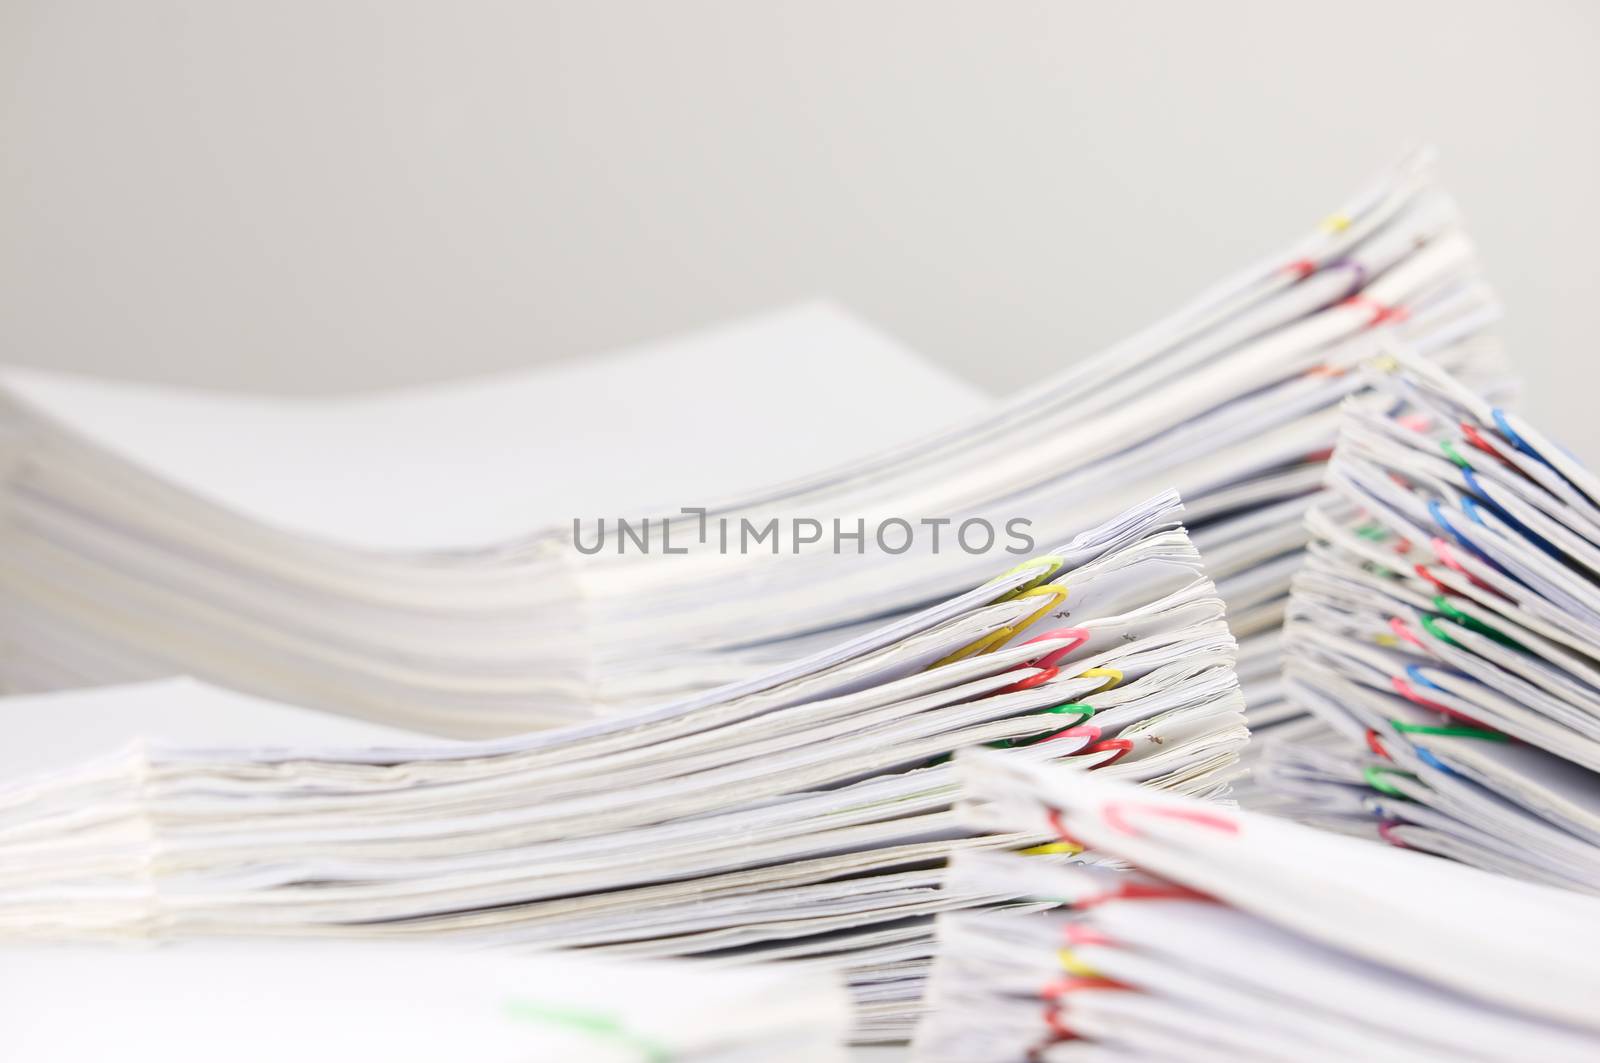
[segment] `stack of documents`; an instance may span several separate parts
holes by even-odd
[[[1274,747],[1258,781],[1288,814],[1350,829],[1521,877],[1600,893],[1600,602],[1600,480],[1524,420],[1489,404],[1424,361],[1388,359],[1379,375],[1389,408],[1351,405],[1329,471],[1330,494],[1308,517],[1314,540],[1306,570],[1296,578],[1286,637],[1290,695],[1333,729],[1336,738]]]
[[[1052,856],[981,855],[959,858],[951,878],[1053,902],[1054,911],[965,913],[940,918],[941,951],[930,988],[931,1013],[916,1035],[914,1057],[932,1063],[1033,1063],[1087,1059],[1275,1060],[1593,1059],[1600,1055],[1600,900],[1372,844],[1286,821],[1140,790],[1056,767],[995,758],[981,753],[959,757],[973,802],[968,821],[985,830],[1054,832],[1063,845],[1118,859],[1128,870]]]
[[[1159,490],[1176,485],[1231,613],[1257,724],[1286,717],[1278,682],[1277,628],[1341,398],[1360,384],[1347,370],[1389,333],[1484,386],[1498,378],[1494,302],[1426,155],[1399,165],[1295,245],[1217,285],[1163,321],[986,411],[944,428],[916,389],[874,379],[814,344],[789,345],[767,390],[708,411],[704,395],[738,395],[735,359],[665,383],[659,373],[610,371],[606,387],[565,386],[537,403],[528,388],[501,381],[338,402],[226,399],[20,372],[0,375],[0,425],[9,449],[0,532],[0,642],[13,691],[184,673],[270,697],[451,737],[495,736],[588,719],[753,678],[974,585],[1006,554],[1066,540]],[[621,469],[662,449],[717,474],[595,486],[592,468]],[[920,439],[867,445],[844,463],[836,437],[863,421],[924,425]],[[747,461],[810,447],[822,473],[774,463],[771,477],[751,480]],[[664,428],[621,445],[611,437],[641,417]],[[533,442],[522,427],[546,421],[557,427]]]
[[[487,1063],[634,1063],[669,1060],[744,1063],[842,1061],[850,1016],[843,989],[825,975],[783,968],[724,972],[685,962],[619,963],[565,954],[510,956],[421,947],[312,943],[206,944],[156,950],[61,947],[0,950],[0,992],[7,1021],[0,1028],[0,1055],[11,1063],[128,1059],[252,1063],[300,1059],[431,1063],[466,1058]]]
[[[486,946],[592,946],[643,957],[700,955],[725,963],[784,959],[849,973],[861,1039],[902,1039],[910,1032],[932,948],[932,915],[1004,900],[1008,892],[948,887],[944,862],[955,851],[1038,845],[1038,832],[973,833],[954,818],[952,750],[996,744],[1023,762],[1053,761],[1203,798],[1225,796],[1247,736],[1223,607],[1181,525],[1177,497],[1168,492],[968,591],[749,680],[661,706],[505,740],[343,748],[190,748],[143,740],[110,755],[0,784],[0,936],[15,939],[182,939],[219,936],[431,939]]]

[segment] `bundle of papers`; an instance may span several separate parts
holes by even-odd
[[[1600,965],[1600,901],[1268,817],[1144,791],[1048,765],[1000,760],[980,752],[959,757],[973,803],[967,821],[984,830],[1053,831],[1063,844],[1118,859],[1128,870],[1052,856],[983,855],[959,858],[951,878],[1053,902],[1052,911],[964,913],[940,918],[941,950],[930,988],[931,1012],[915,1038],[915,1059],[943,1063],[1108,1059],[1259,1060],[1593,1059],[1600,1054]]]
[[[1284,813],[1368,834],[1524,878],[1600,893],[1600,563],[1600,480],[1524,420],[1490,405],[1425,361],[1390,359],[1380,381],[1390,409],[1354,404],[1347,412],[1329,474],[1330,494],[1308,517],[1314,542],[1305,571],[1296,578],[1286,637],[1286,678],[1292,697],[1328,725],[1327,738],[1274,747],[1257,782]]]
[[[0,1056],[13,1063],[77,1060],[156,1059],[210,1063],[219,1059],[250,1063],[312,1058],[427,1063],[468,1057],[486,1063],[633,1063],[670,1060],[745,1063],[843,1061],[849,1014],[845,994],[832,978],[782,967],[728,973],[685,962],[605,962],[568,953],[516,956],[421,947],[307,943],[203,944],[156,950],[56,947],[0,950],[0,992],[7,1018],[0,1030]]]
[[[726,366],[677,383],[612,371],[608,389],[569,387],[539,405],[505,382],[331,403],[223,399],[15,372],[0,376],[0,425],[11,451],[0,525],[0,619],[6,680],[14,691],[188,673],[242,690],[437,734],[481,738],[588,719],[753,678],[973,585],[1009,550],[1066,540],[1157,491],[1175,485],[1231,613],[1255,722],[1267,726],[1293,713],[1278,689],[1277,626],[1341,398],[1360,384],[1347,370],[1389,333],[1485,387],[1498,378],[1496,343],[1484,331],[1498,313],[1449,199],[1435,186],[1430,159],[1420,155],[1397,167],[1292,247],[1222,282],[1163,321],[988,410],[942,430],[915,390],[873,380],[808,345],[773,375],[784,396],[725,402],[728,413],[674,413],[683,391],[734,394]],[[816,451],[817,473],[777,467],[756,483],[737,471],[592,490],[581,452],[639,414],[616,406],[616,391],[657,401],[669,428],[623,449],[606,444],[608,469],[656,448],[761,461],[786,431]],[[840,465],[833,436],[878,417],[921,422],[926,434]],[[545,452],[507,427],[545,419],[563,427]],[[866,399],[874,412],[851,414],[851,401],[811,398],[817,391]],[[710,446],[667,447],[689,432]],[[803,411],[798,434],[777,411]]]
[[[588,946],[645,957],[697,955],[725,963],[784,959],[848,973],[856,998],[858,1039],[898,1040],[910,1033],[932,949],[931,916],[1005,899],[1007,893],[947,887],[943,862],[954,851],[1025,846],[1045,841],[1033,832],[973,833],[954,819],[951,751],[973,744],[999,745],[1023,761],[1054,761],[1200,797],[1225,796],[1247,736],[1223,607],[1179,521],[1178,499],[1168,492],[972,589],[750,680],[647,710],[508,739],[346,748],[187,748],[146,741],[101,758],[0,784],[0,938],[358,937],[526,947]]]

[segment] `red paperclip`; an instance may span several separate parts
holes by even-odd
[[[1136,811],[1151,816],[1198,824],[1216,829],[1229,834],[1238,834],[1239,826],[1237,822],[1219,813],[1201,809],[1172,808],[1151,804],[1130,804],[1118,802],[1112,802],[1105,805],[1102,811],[1102,818],[1106,825],[1125,835],[1134,836],[1139,833],[1128,823],[1128,814]]]
[[[1391,684],[1399,694],[1416,704],[1441,713],[1471,726],[1488,730],[1482,723],[1445,705],[1421,697],[1406,680],[1394,675],[1391,679]]]
[[[1026,641],[1021,645],[1026,645],[1041,641],[1070,637],[1076,640],[1029,663],[1040,668],[1050,668],[1058,664],[1061,658],[1084,645],[1091,636],[1086,629],[1073,627],[1050,630]]]
[[[1382,746],[1380,743],[1380,737],[1377,731],[1370,728],[1366,730],[1366,741],[1369,748],[1378,756],[1385,759],[1391,760],[1393,759]]]
[[[1085,844],[1071,834],[1064,826],[1061,820],[1061,815],[1059,810],[1052,808],[1047,813],[1047,821],[1052,831],[1054,831],[1060,840],[1082,848],[1088,848]]]
[[[1373,327],[1391,321],[1404,321],[1409,313],[1404,307],[1391,306],[1380,303],[1368,296],[1357,294],[1346,299],[1337,305],[1369,309],[1373,315],[1366,327]]]
[[[1381,839],[1393,846],[1401,848],[1411,848],[1404,841],[1394,836],[1393,830],[1400,825],[1399,821],[1393,820],[1384,820],[1379,823],[1377,830]]]
[[[1317,271],[1317,264],[1310,259],[1302,258],[1289,263],[1284,267],[1285,271],[1293,274],[1300,279],[1304,279]]]
[[[1109,891],[1074,900],[1071,905],[1075,909],[1084,909],[1116,901],[1162,900],[1213,901],[1211,897],[1186,887],[1168,884],[1156,885],[1137,882],[1131,882]]]
[[[1125,990],[1131,987],[1125,984],[1109,978],[1098,976],[1080,976],[1064,977],[1046,984],[1040,991],[1041,997],[1047,1001],[1056,999],[1071,992],[1102,989],[1117,990]]]
[[[1487,584],[1465,569],[1460,562],[1449,543],[1441,538],[1435,537],[1430,540],[1430,545],[1435,555],[1445,566],[1463,576],[1471,583],[1478,588],[1495,594],[1499,597],[1505,597],[1499,591]]]
[[[1424,564],[1419,562],[1414,565],[1414,570],[1420,578],[1431,584],[1440,592],[1446,594],[1454,593],[1453,589],[1433,576]]]
[[[1112,749],[1118,750],[1116,755],[1094,766],[1096,768],[1101,768],[1117,762],[1133,750],[1134,746],[1133,740],[1118,738],[1095,742],[1075,755],[1086,755]]]
[[[1460,422],[1459,427],[1463,434],[1474,447],[1497,458],[1503,462],[1507,461],[1500,453],[1497,448],[1493,447],[1479,432],[1476,427],[1466,422]]]
[[[998,693],[1011,693],[1031,689],[1049,681],[1059,674],[1058,668],[1048,667],[1035,674],[1001,689]]]

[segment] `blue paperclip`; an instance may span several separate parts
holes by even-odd
[[[1563,560],[1563,555],[1555,546],[1486,496],[1469,470],[1462,469],[1462,473],[1470,488],[1482,498],[1477,499],[1467,496],[1462,497],[1462,508],[1474,522],[1481,526],[1488,527],[1478,512],[1479,507],[1485,508],[1527,540],[1558,561]]]
[[[1428,750],[1425,747],[1414,745],[1413,749],[1421,760],[1426,764],[1446,774],[1459,777],[1460,773],[1440,760]]]
[[[1405,668],[1406,674],[1413,682],[1442,693],[1450,693],[1449,691],[1423,676],[1420,667],[1415,664],[1407,664]]]
[[[1496,407],[1491,410],[1491,415],[1497,429],[1517,450],[1534,458],[1547,465],[1551,464],[1510,426],[1504,413],[1500,408]]]

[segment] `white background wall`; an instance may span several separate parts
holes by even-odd
[[[1011,390],[1134,329],[1213,279],[1300,234],[1409,143],[1435,142],[1511,315],[1505,328],[1530,387],[1526,405],[1580,452],[1600,461],[1600,418],[1592,414],[1599,326],[1600,5],[1579,2],[1106,3],[788,2],[355,2],[349,0],[0,0],[0,359],[125,376],[283,391],[335,390],[421,380],[583,354],[815,293],[830,293],[940,362],[997,391]]]

